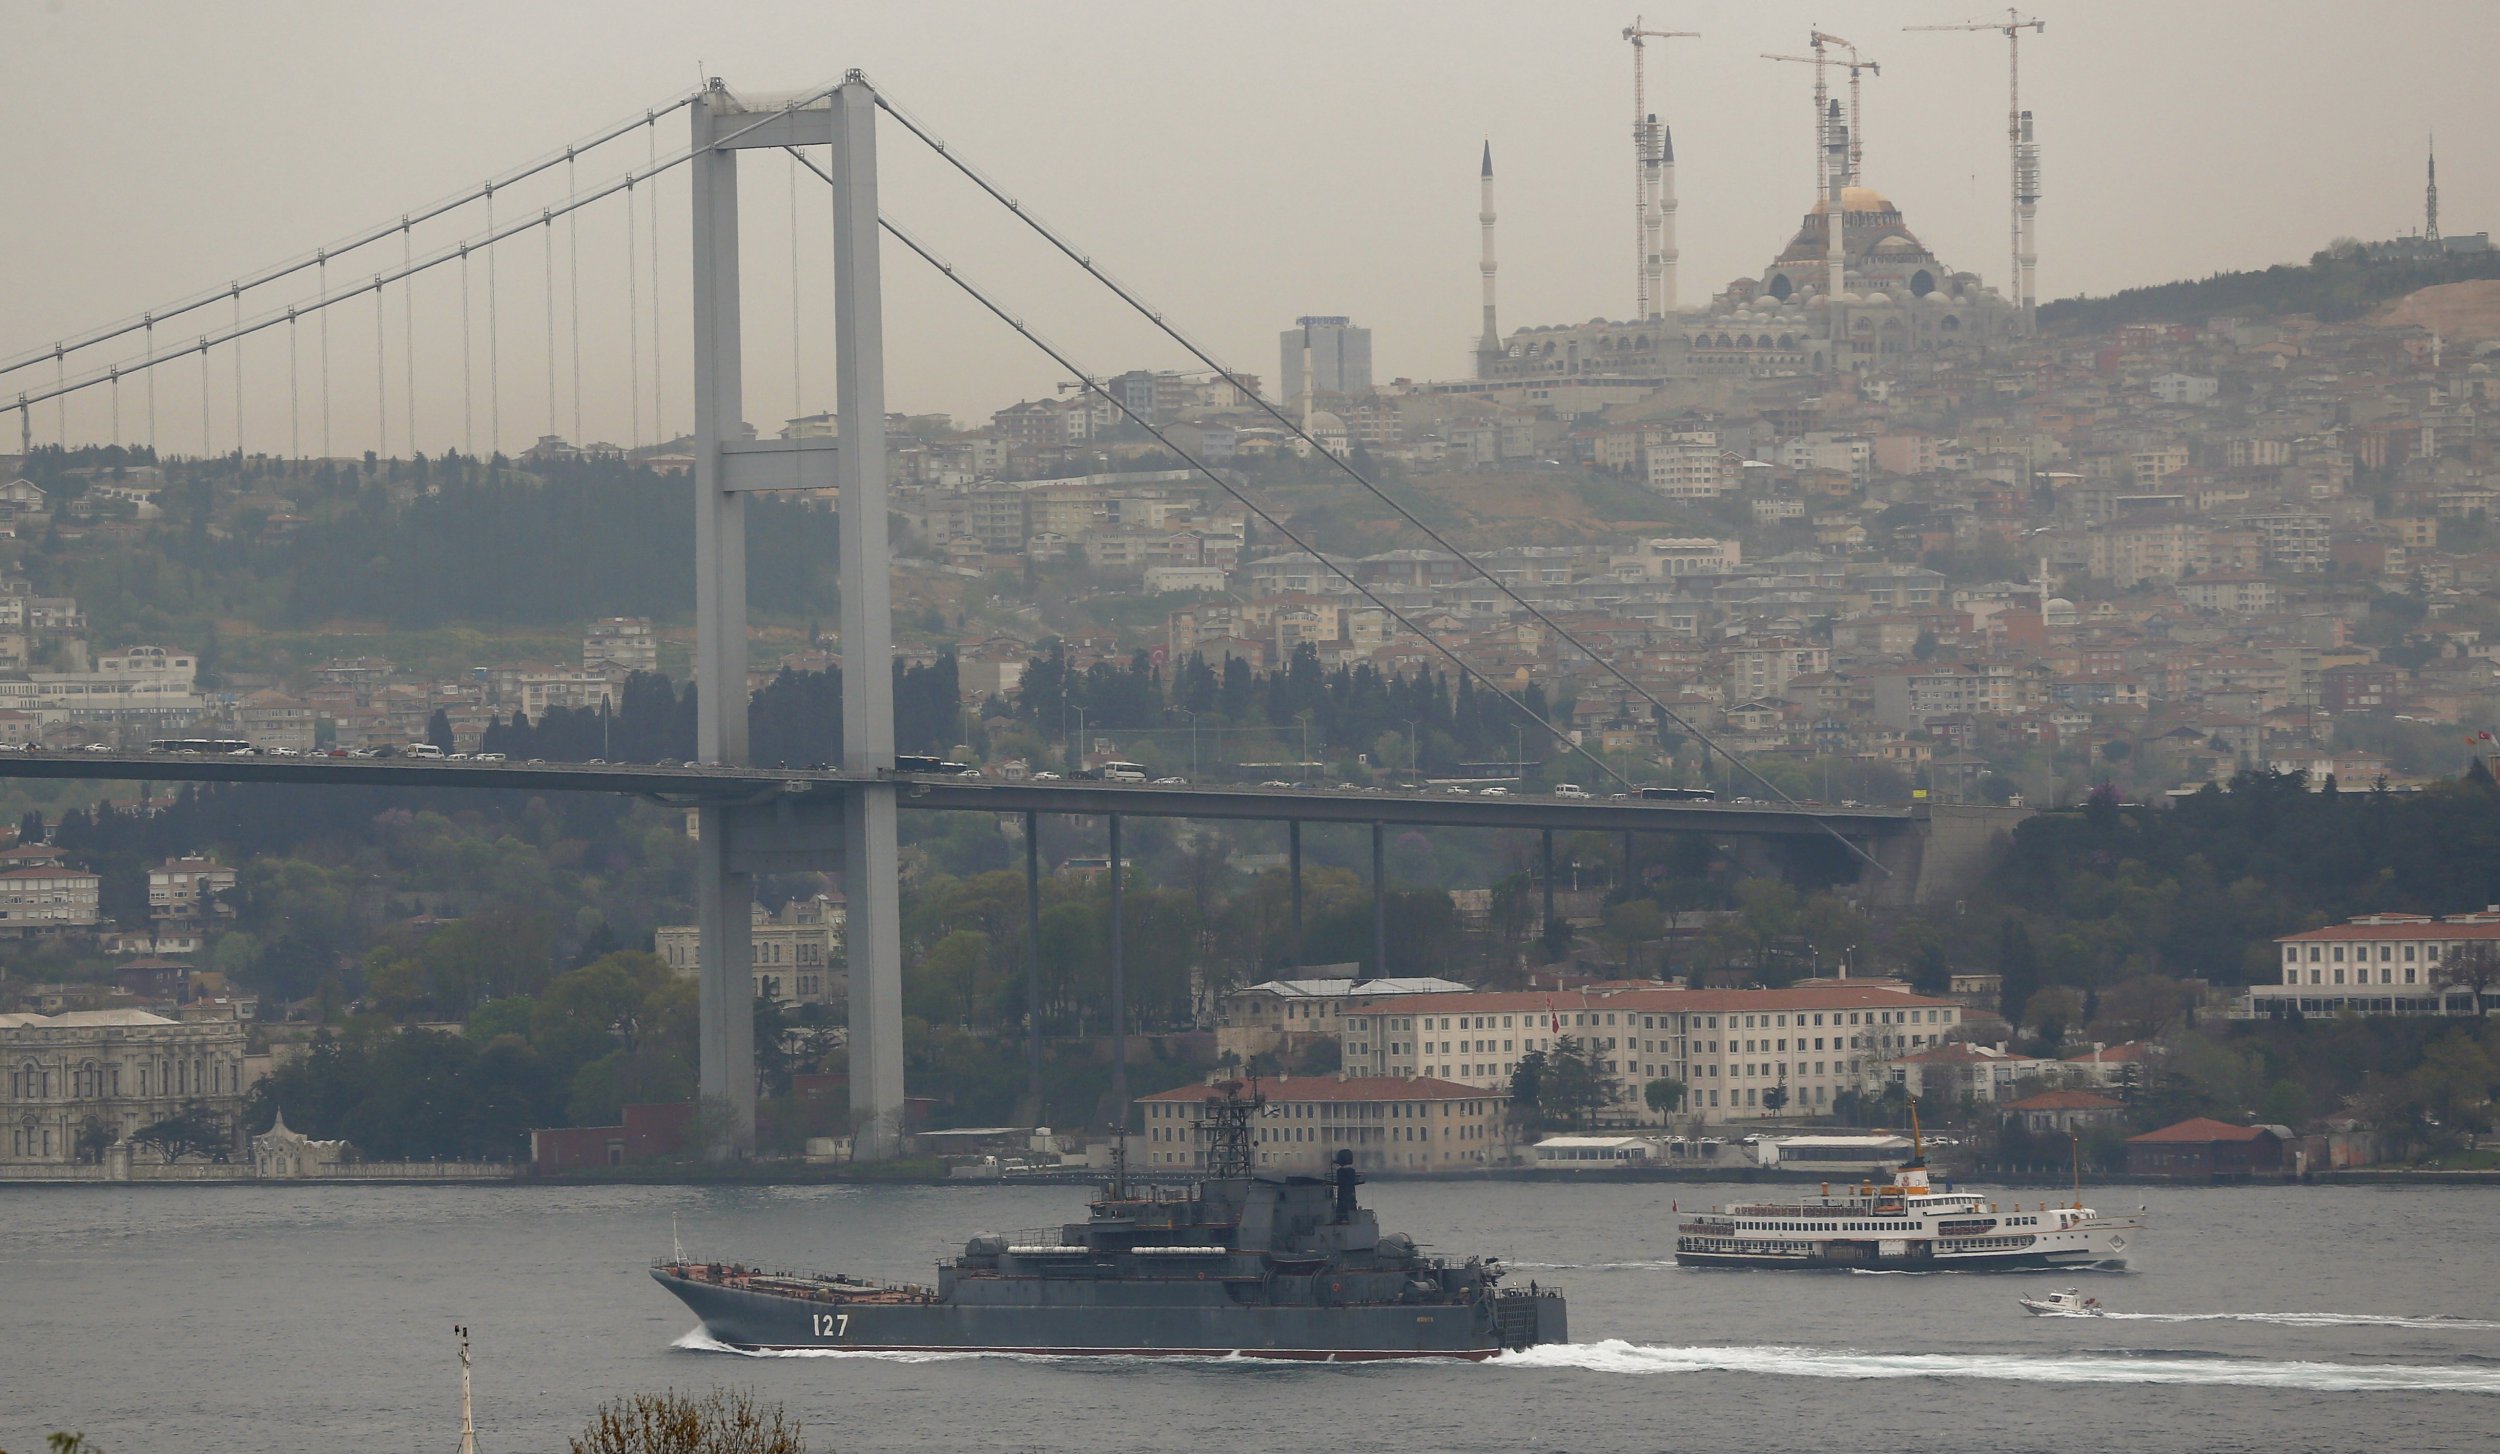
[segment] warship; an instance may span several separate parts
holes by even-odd
[[[1186,1189],[1130,1188],[1120,1157],[1087,1219],[1025,1240],[987,1233],[970,1238],[961,1255],[938,1264],[935,1286],[883,1283],[834,1274],[800,1274],[675,1257],[652,1268],[654,1278],[697,1313],[709,1338],[741,1350],[950,1351],[1072,1355],[1225,1356],[1341,1361],[1429,1357],[1472,1359],[1567,1339],[1565,1299],[1553,1289],[1504,1287],[1498,1260],[1429,1257],[1406,1234],[1381,1232],[1373,1211],[1359,1204],[1352,1152],[1338,1150],[1329,1177],[1255,1171],[1251,1120],[1266,1104],[1255,1088],[1229,1082],[1213,1087],[1193,1128],[1209,1147],[1208,1174]]]

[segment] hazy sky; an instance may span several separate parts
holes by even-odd
[[[1275,381],[1277,331],[1302,312],[1348,313],[1372,328],[1378,377],[1463,375],[1477,321],[1476,170],[1486,137],[1497,154],[1504,327],[1631,311],[1628,4],[524,4],[10,4],[0,5],[0,60],[19,120],[0,159],[0,349],[9,359],[395,217],[719,76],[744,93],[795,90],[859,69],[1213,346],[1228,363]],[[2336,234],[2382,237],[2420,225],[2424,136],[2441,136],[2442,222],[2450,234],[2500,226],[2500,165],[2488,143],[2500,3],[2037,2],[2048,33],[2025,38],[2023,82],[2043,148],[2039,286],[2047,298],[2305,257]],[[1995,34],[1902,34],[1901,26],[1973,18],[1954,0],[1809,5],[1782,0],[1648,0],[1647,24],[1704,34],[1652,47],[1652,103],[1676,132],[1685,303],[1766,262],[1811,200],[1809,69],[1756,58],[1801,49],[1816,22],[1847,36],[1884,67],[1868,84],[1867,175],[1947,263],[2001,283],[2006,263],[2005,42]],[[1184,363],[886,126],[885,205],[1099,372]],[[749,417],[768,431],[796,405],[831,407],[829,201],[818,182],[798,190],[797,393],[793,389],[791,164],[752,153],[744,165]],[[888,244],[889,404],[971,417],[1052,388],[1055,370]],[[607,203],[580,223],[583,427],[596,439],[654,433],[649,322],[634,333],[643,388],[628,389],[625,217]],[[459,280],[447,267],[415,292],[416,443],[432,452],[489,429],[484,263],[470,275],[472,418],[462,425]],[[335,449],[407,443],[407,345],[398,291],[386,297],[380,401],[371,299],[332,310],[330,389]],[[498,249],[501,444],[522,446],[549,425],[545,245],[533,235]],[[298,412],[290,416],[286,329],[258,336],[244,358],[244,444],[319,449],[317,335],[298,325]],[[660,187],[666,422],[687,428],[684,181]],[[157,370],[157,441],[172,452],[200,447],[202,370],[188,359]],[[556,428],[572,435],[571,237],[555,230]],[[235,379],[222,359],[209,368],[209,442],[233,447]],[[100,389],[71,406],[72,438],[103,438],[110,406]],[[418,232],[420,254],[483,225],[475,212]],[[143,386],[123,384],[122,436],[143,439]],[[398,260],[397,241],[336,267],[340,282]],[[585,184],[644,154],[641,141],[581,167]],[[0,378],[0,400],[52,375],[49,362]],[[638,213],[644,309],[650,307],[649,213]],[[178,327],[184,338],[231,314],[222,303]],[[524,189],[501,206],[535,212],[552,194]],[[662,155],[684,142],[680,116],[659,128]]]

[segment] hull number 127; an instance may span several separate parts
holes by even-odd
[[[841,1338],[847,1336],[847,1327],[850,1315],[846,1313],[829,1314],[823,1313],[811,1313],[813,1335],[822,1338]]]

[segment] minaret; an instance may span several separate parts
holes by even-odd
[[[1642,233],[1642,261],[1638,305],[1643,320],[1660,316],[1662,309],[1661,292],[1662,182],[1658,140],[1662,131],[1657,116],[1651,112],[1643,118],[1638,135],[1642,164],[1641,211]]]
[[[1478,377],[1492,377],[1503,351],[1496,320],[1496,279],[1494,173],[1488,138],[1484,146],[1480,184],[1482,333],[1478,346]]]
[[[1652,291],[1661,317],[1672,317],[1677,309],[1677,265],[1679,257],[1676,234],[1675,161],[1670,127],[1661,125],[1658,131],[1659,186],[1657,210],[1661,229],[1661,243],[1658,251],[1659,285]]]
[[[2431,144],[2428,160],[2426,199],[2426,217],[2424,235],[2426,241],[2437,243],[2441,240],[2438,216],[2438,190],[2436,178],[2435,138]]]
[[[1847,128],[1840,118],[1839,102],[1831,101],[1826,116],[1826,232],[1827,266],[1825,320],[1830,347],[1830,367],[1836,371],[1848,366],[1843,357],[1848,347],[1847,324],[1841,302],[1845,289],[1844,223],[1847,139]]]
[[[1840,117],[1839,102],[1829,102],[1826,120],[1827,294],[1835,306],[1845,287],[1845,263],[1843,221],[1845,203],[1847,129]]]

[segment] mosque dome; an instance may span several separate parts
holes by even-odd
[[[1846,213],[1886,212],[1895,210],[1892,203],[1874,188],[1862,186],[1849,186],[1842,189],[1842,208]],[[1827,210],[1828,198],[1818,198],[1811,211],[1818,214]]]
[[[2078,624],[2079,614],[2074,601],[2059,597],[2052,597],[2045,602],[2043,608],[2043,624],[2049,626],[2072,626]]]

